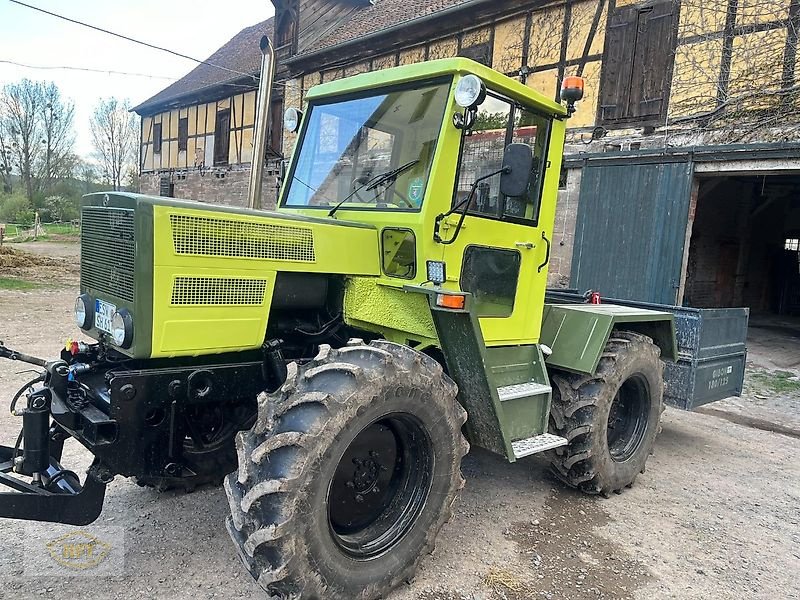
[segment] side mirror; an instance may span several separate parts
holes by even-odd
[[[503,169],[500,180],[500,193],[509,197],[522,197],[527,192],[534,164],[534,158],[533,151],[530,145],[521,143],[511,143],[505,150],[503,161]]]

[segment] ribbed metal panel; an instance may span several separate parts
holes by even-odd
[[[227,278],[211,277],[182,277],[175,277],[173,285],[171,305],[262,305],[267,281],[259,279]]]
[[[217,218],[172,214],[170,218],[174,247],[176,254],[222,257],[236,257],[308,262],[315,262],[315,254],[313,232],[311,228]]]
[[[582,176],[571,272],[571,287],[581,290],[592,289],[600,291],[604,296],[664,304],[675,304],[680,281],[694,164],[688,162],[664,164],[590,165],[582,169]]]
[[[81,286],[129,302],[134,302],[135,241],[134,210],[88,206],[82,209],[81,216]]]

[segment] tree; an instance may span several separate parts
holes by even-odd
[[[35,194],[46,191],[56,180],[70,175],[75,165],[73,124],[74,116],[74,105],[62,98],[59,89],[53,83],[24,80],[4,86],[0,95],[0,164],[3,168],[3,181],[5,189],[10,187],[12,171],[16,171],[21,179],[28,199],[32,201]]]
[[[90,123],[96,157],[100,161],[102,169],[102,175],[115,190],[121,189],[132,165],[135,165],[138,136],[136,117],[130,111],[130,105],[128,101],[120,101],[115,98],[100,99],[96,107]]]
[[[74,106],[70,103],[65,103],[61,97],[60,90],[52,82],[43,86],[44,103],[41,113],[41,124],[43,131],[43,155],[39,165],[38,176],[38,183],[39,191],[44,192],[50,189],[54,181],[72,175],[78,163],[77,157],[72,151],[74,144],[74,136],[72,132],[72,126],[74,115]]]

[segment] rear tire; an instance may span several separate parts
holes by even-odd
[[[407,347],[379,340],[367,346],[357,341],[337,351],[323,345],[315,359],[301,367],[291,363],[287,381],[275,394],[259,396],[259,417],[251,430],[238,434],[239,470],[224,481],[232,514],[225,522],[246,568],[272,597],[317,600],[372,600],[381,597],[413,575],[422,557],[432,551],[436,535],[451,515],[451,507],[464,482],[459,464],[469,448],[460,431],[467,415],[455,399],[457,388],[434,360]]]
[[[595,374],[590,376],[559,372],[552,374],[553,396],[550,419],[550,432],[568,439],[569,445],[556,449],[551,462],[555,475],[564,482],[587,493],[607,496],[631,486],[639,473],[644,472],[646,460],[652,451],[663,409],[663,364],[660,359],[660,350],[649,337],[628,331],[614,330],[610,337]]]

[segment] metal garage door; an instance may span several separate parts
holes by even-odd
[[[593,165],[589,162],[583,167],[571,273],[571,286],[580,290],[594,289],[609,297],[675,305],[679,287],[693,173],[692,162],[645,164]]]

